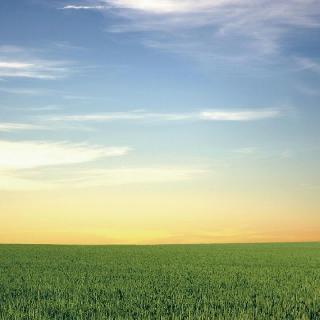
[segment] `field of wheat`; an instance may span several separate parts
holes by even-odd
[[[320,319],[320,243],[301,243],[297,244],[184,245],[152,246],[76,246],[0,245],[0,320],[22,319],[29,320],[53,319],[240,319]]]

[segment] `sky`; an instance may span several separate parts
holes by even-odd
[[[141,244],[306,241],[320,241],[320,89],[320,2],[316,0],[108,0],[1,0],[0,5],[0,243]]]

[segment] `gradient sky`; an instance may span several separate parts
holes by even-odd
[[[316,0],[258,0],[67,0],[1,0],[0,8],[0,243],[151,243],[320,241],[320,89],[320,2]]]

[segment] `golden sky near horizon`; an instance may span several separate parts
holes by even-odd
[[[0,203],[1,214],[6,216],[0,226],[0,243],[7,243],[114,244],[198,243],[249,242],[300,241],[319,241],[320,226],[316,195],[305,194],[305,199],[292,197],[292,194],[287,194],[267,191],[259,193],[244,191],[204,190],[201,186],[184,188],[157,185],[156,189],[149,186],[140,187],[136,185],[130,187],[100,188],[77,190],[56,190],[1,193],[7,200]],[[308,201],[309,205],[304,204]]]

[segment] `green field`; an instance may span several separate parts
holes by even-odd
[[[208,319],[320,319],[320,243],[301,243],[297,244],[182,245],[156,246],[76,246],[0,245],[0,320],[16,319]]]

